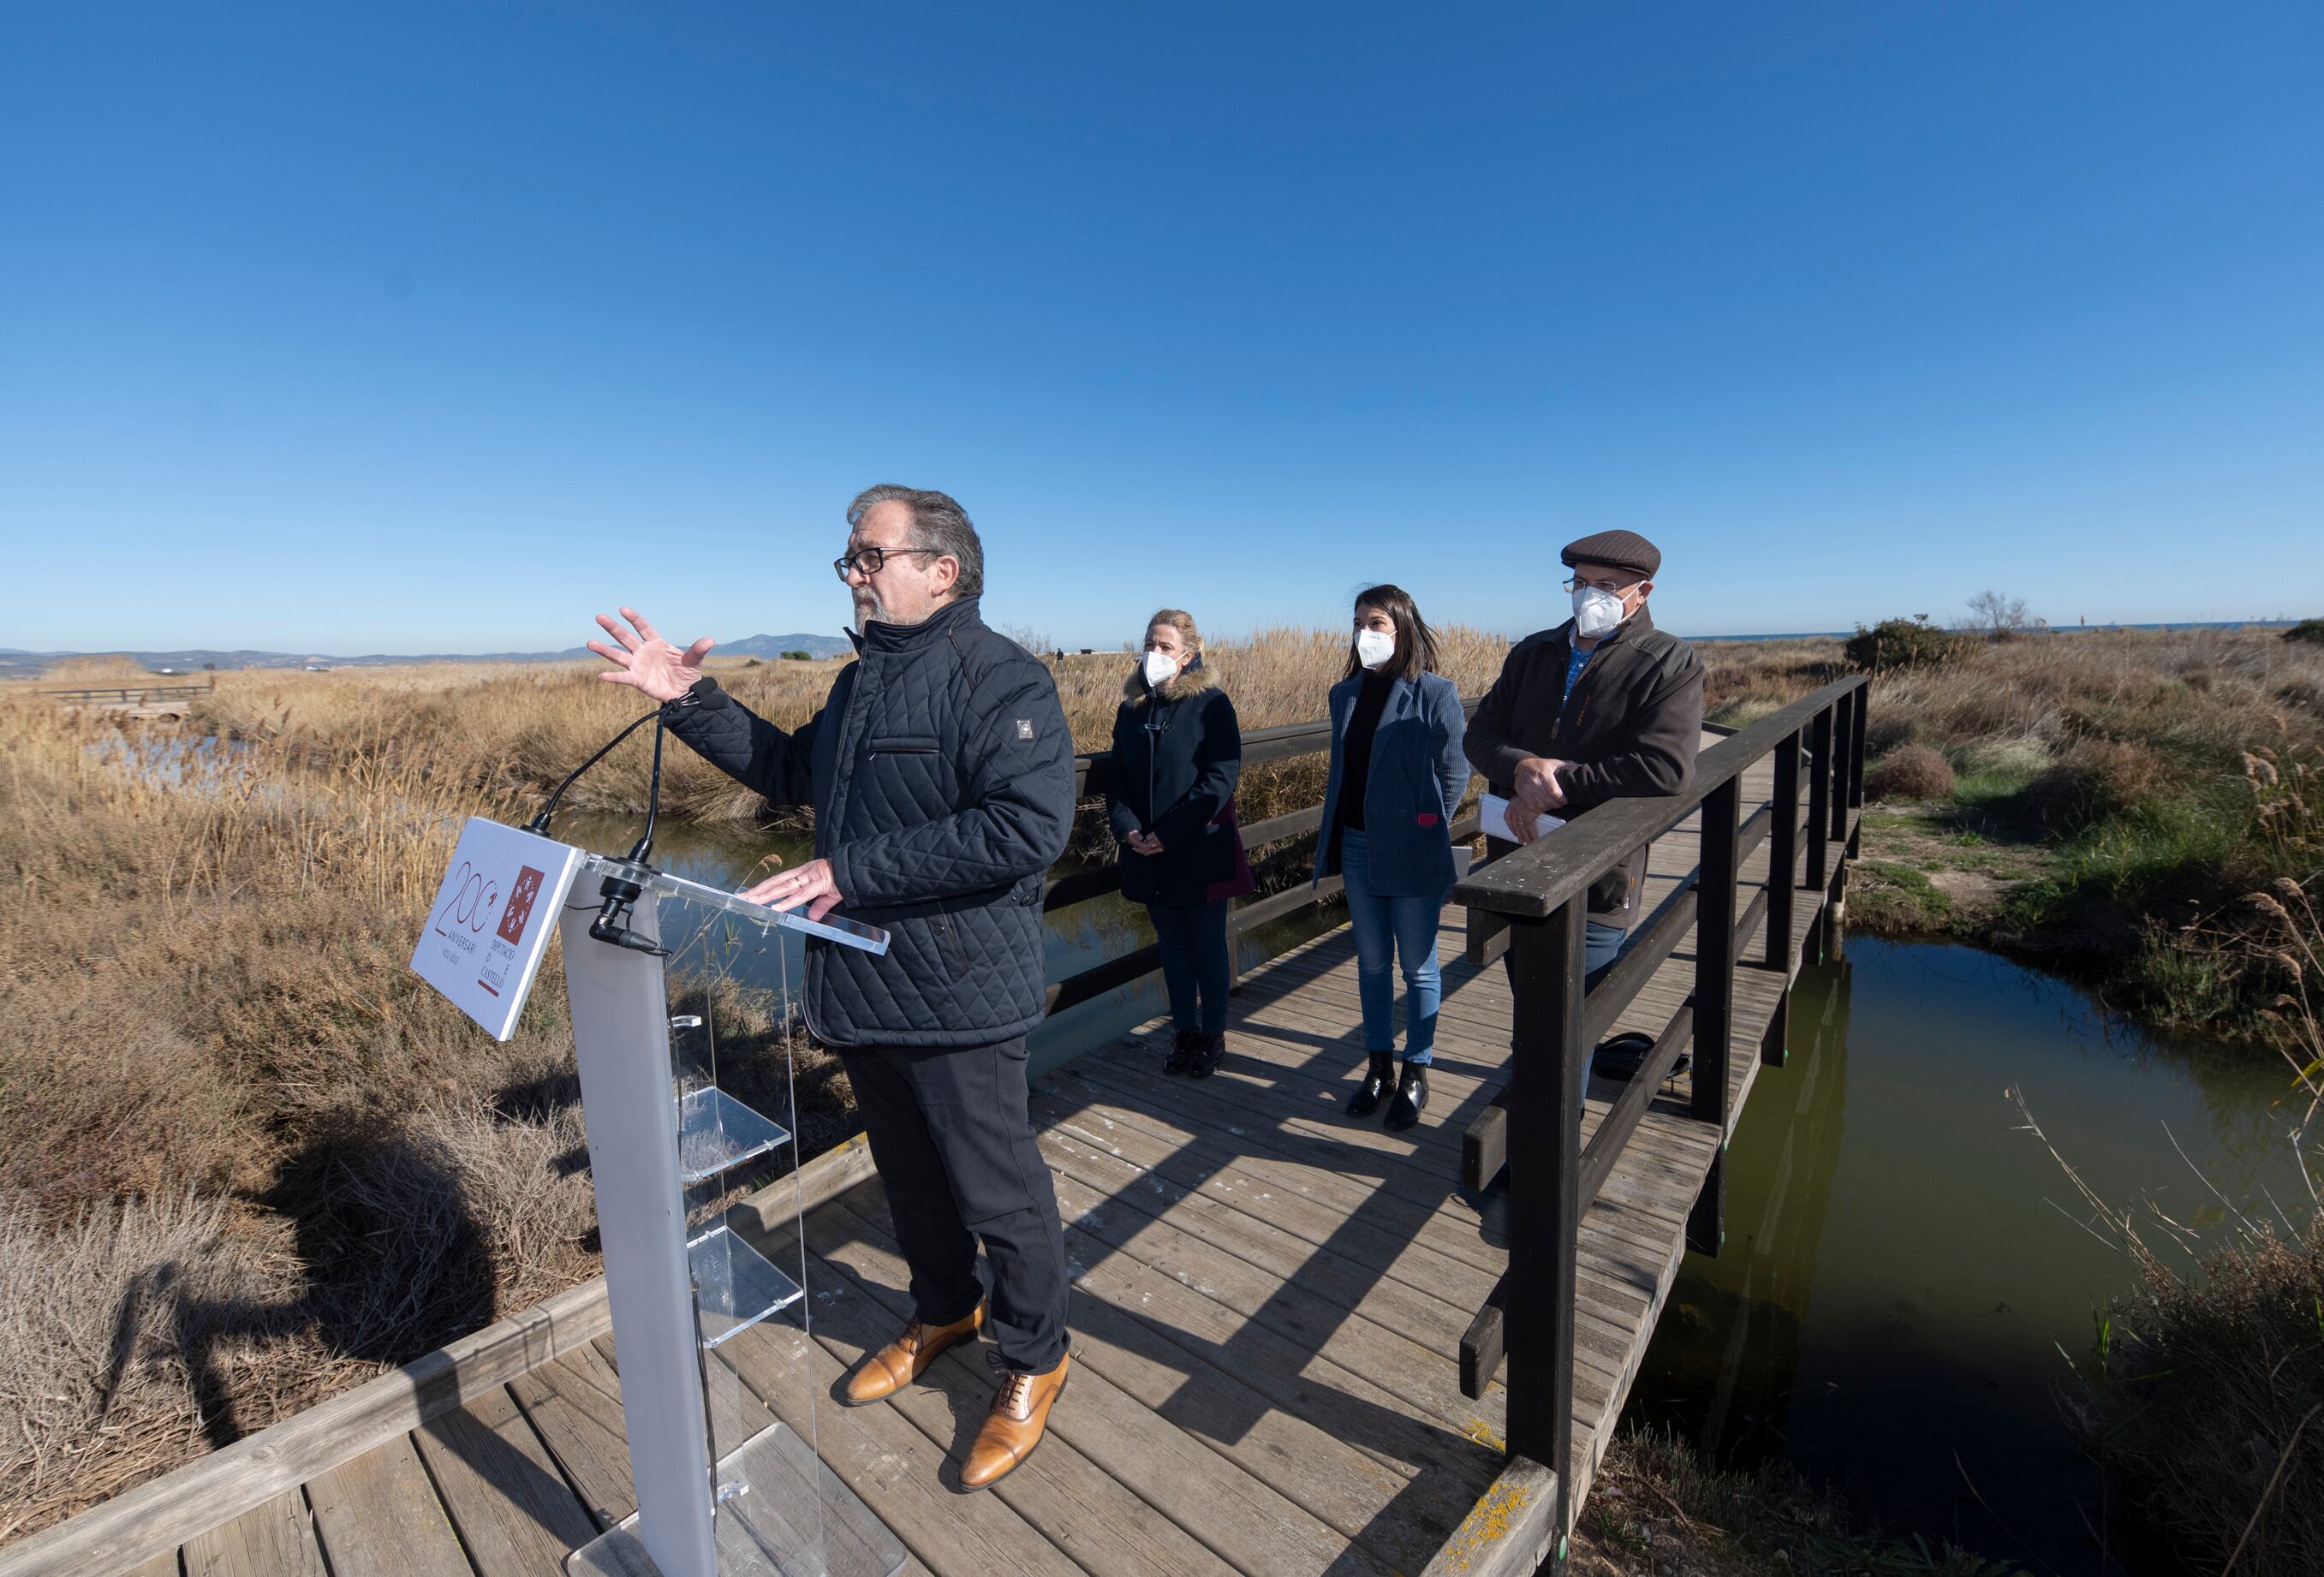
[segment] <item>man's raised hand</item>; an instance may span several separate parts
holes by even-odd
[[[591,639],[586,649],[617,665],[597,676],[604,681],[631,686],[655,701],[669,702],[681,697],[702,676],[700,665],[715,642],[706,637],[681,650],[661,636],[650,622],[631,607],[619,610],[635,633],[607,615],[596,614],[595,621],[617,644]]]

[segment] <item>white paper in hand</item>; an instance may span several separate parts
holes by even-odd
[[[1508,842],[1518,842],[1509,825],[1510,800],[1487,792],[1481,797],[1480,807],[1480,830],[1489,835]],[[1564,825],[1563,818],[1541,813],[1534,819],[1536,834],[1545,834]]]

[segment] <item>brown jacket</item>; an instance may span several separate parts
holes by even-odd
[[[1615,798],[1676,795],[1690,782],[1702,732],[1703,666],[1688,643],[1656,629],[1643,609],[1597,645],[1566,702],[1564,683],[1571,649],[1572,622],[1527,637],[1511,650],[1495,684],[1481,701],[1463,739],[1465,754],[1497,795],[1508,795],[1517,762],[1538,755],[1568,762],[1557,774],[1567,805],[1558,813],[1569,819]],[[1594,920],[1628,927],[1637,917],[1648,853],[1643,847],[1591,888],[1586,912]],[[1491,839],[1488,855],[1496,859],[1516,845]]]

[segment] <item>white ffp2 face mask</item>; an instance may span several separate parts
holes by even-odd
[[[1167,653],[1159,651],[1148,651],[1143,655],[1143,676],[1150,687],[1158,687],[1167,683],[1180,671],[1178,662]]]
[[[1360,666],[1369,670],[1380,669],[1393,656],[1396,647],[1396,635],[1368,628],[1357,632],[1355,638],[1355,650]]]
[[[1584,638],[1593,639],[1609,633],[1620,624],[1627,616],[1623,597],[1597,587],[1585,586],[1575,588],[1572,595],[1577,633]]]

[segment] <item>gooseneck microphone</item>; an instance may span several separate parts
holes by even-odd
[[[678,698],[632,722],[559,784],[526,830],[545,836],[558,801],[576,779],[648,721],[656,723],[645,827],[623,860],[606,862],[600,889],[601,905],[587,931],[595,940],[657,956],[669,956],[669,951],[630,928],[626,922],[646,883],[658,872],[650,862],[657,822],[669,706],[721,710],[732,702],[713,678],[704,676]]]
[[[522,829],[528,832],[546,835],[551,817],[562,797],[574,782],[640,727],[666,716],[666,706],[657,706],[654,710],[634,720],[581,763],[555,788],[537,815]],[[731,697],[706,675],[669,706],[718,711],[732,704]],[[656,738],[655,786],[658,794],[660,740]],[[648,836],[650,840],[653,819],[650,805]]]
[[[661,707],[658,708],[631,723],[572,771],[556,787],[536,816],[522,830],[543,836],[548,833],[551,817],[562,796],[576,780],[639,728],[661,716]]]

